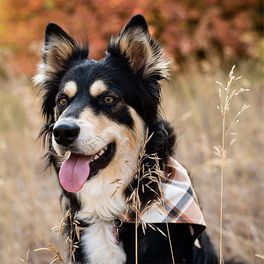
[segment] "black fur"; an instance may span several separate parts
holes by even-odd
[[[217,257],[213,246],[208,235],[204,231],[198,239],[201,246],[201,248],[194,245],[193,237],[190,235],[189,226],[185,224],[168,224],[169,231],[171,236],[171,240],[173,251],[174,263],[179,264],[215,264],[220,262]],[[143,264],[169,264],[173,263],[168,238],[164,236],[161,232],[148,227],[144,234],[141,227],[139,227],[137,233],[138,231],[138,263]],[[124,223],[120,230],[120,241],[122,241],[127,257],[127,264],[131,264],[135,263],[135,225],[130,223]],[[75,256],[77,263],[85,263],[83,248],[81,247],[77,249]],[[166,224],[155,224],[154,227],[160,229],[165,234],[167,234],[167,228]],[[230,264],[235,264],[236,262],[231,261]],[[84,226],[88,226],[84,222]]]
[[[202,245],[201,249],[193,245],[194,242],[190,234],[188,225],[182,224],[169,224],[169,228],[170,232],[174,258],[175,263],[179,264],[188,263],[217,263],[217,259],[212,246],[208,237],[205,233],[200,236],[199,240]],[[172,261],[169,242],[167,237],[166,237],[158,231],[153,230],[148,227],[146,234],[143,233],[140,227],[138,229],[138,263],[153,264],[173,263]],[[134,235],[135,229],[133,224],[125,224],[123,234],[124,247],[127,253],[128,259],[127,263],[135,263],[135,246]],[[156,224],[155,226],[159,228],[167,235],[167,228],[165,224]]]
[[[48,164],[54,167],[56,172],[59,172],[58,158],[51,144],[51,136],[52,126],[55,121],[54,114],[54,109],[56,105],[56,99],[60,93],[60,88],[66,81],[74,79],[80,88],[78,94],[74,100],[77,100],[69,111],[73,112],[78,115],[78,109],[83,107],[83,103],[94,109],[95,114],[103,112],[115,121],[123,124],[133,129],[133,121],[127,109],[126,105],[132,106],[144,121],[146,131],[152,136],[145,149],[148,155],[155,154],[160,158],[160,167],[165,170],[168,158],[174,154],[175,134],[171,126],[161,118],[158,110],[161,90],[160,81],[165,78],[162,69],[153,67],[153,65],[136,64],[132,64],[129,54],[123,54],[117,41],[111,40],[106,57],[99,61],[87,60],[88,50],[86,45],[80,45],[57,25],[49,24],[46,30],[43,58],[44,65],[48,63],[49,52],[55,52],[49,50],[50,41],[59,40],[67,41],[73,48],[66,58],[58,58],[59,67],[57,72],[47,72],[47,77],[44,83],[40,84],[43,94],[42,111],[46,121],[40,134],[45,137],[48,148],[47,158]],[[172,241],[175,263],[217,263],[217,258],[212,245],[207,235],[203,233],[199,238],[201,249],[196,248],[188,227],[184,224],[169,224],[170,234]],[[145,235],[139,227],[138,240],[138,259],[140,264],[147,263],[172,263],[168,240],[159,232],[148,228]],[[117,98],[118,107],[110,110],[94,102],[87,91],[87,87],[97,79],[104,79]],[[145,19],[140,14],[132,19],[119,35],[124,35],[138,28],[143,32],[155,57],[159,59],[161,55],[161,50],[157,42],[150,37]],[[135,249],[135,228],[134,224],[125,223],[120,230],[120,237],[127,255],[127,263],[135,263]],[[62,194],[68,201],[66,209],[71,209],[73,214],[81,209],[81,204],[76,195],[63,190]],[[153,192],[141,191],[140,194],[143,208],[149,200],[155,200],[158,196]],[[84,254],[81,244],[75,254],[76,261],[84,264]],[[149,158],[144,160],[144,166],[151,170],[155,165],[155,161]],[[128,197],[136,185],[136,181],[132,181],[124,194]],[[165,223],[157,225],[166,235],[167,231]],[[150,187],[159,193],[158,186],[153,182]],[[146,71],[147,67],[154,70]],[[60,114],[60,109],[56,109],[57,113]]]

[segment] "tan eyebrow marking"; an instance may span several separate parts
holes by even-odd
[[[70,98],[74,97],[76,95],[77,91],[77,85],[74,81],[70,81],[66,83],[63,90],[66,95]]]
[[[107,86],[105,84],[102,80],[96,80],[90,87],[90,92],[91,96],[96,97],[108,90]]]

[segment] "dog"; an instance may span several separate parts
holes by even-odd
[[[176,137],[173,128],[162,117],[159,112],[161,92],[161,81],[169,79],[169,64],[160,45],[149,34],[147,23],[142,15],[136,15],[128,22],[117,36],[111,38],[104,58],[97,61],[88,58],[88,45],[78,43],[58,25],[51,23],[46,28],[41,61],[33,81],[42,93],[42,111],[44,118],[44,124],[41,133],[47,144],[47,155],[48,165],[54,168],[58,176],[59,183],[62,188],[62,205],[70,215],[66,229],[74,246],[69,259],[74,263],[106,263],[110,264],[129,263],[151,264],[160,263],[219,263],[213,246],[205,230],[205,224],[186,170],[173,158]],[[79,231],[70,228],[72,224],[69,219],[74,219]]]

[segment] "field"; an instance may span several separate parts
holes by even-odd
[[[43,172],[41,158],[43,153],[41,142],[37,138],[41,122],[39,107],[41,102],[29,79],[11,77],[0,82],[1,88],[0,103],[1,107],[0,118],[0,205],[1,214],[0,221],[0,256],[1,262],[6,264],[23,263],[19,258],[23,259],[25,263],[49,263],[52,259],[52,254],[48,252],[33,252],[35,248],[46,247],[50,244],[55,245],[64,256],[64,245],[63,239],[57,239],[58,235],[51,231],[52,227],[59,224],[62,214],[59,202],[59,189],[54,173],[50,171]],[[264,148],[263,143],[263,81],[260,65],[243,63],[236,68],[236,74],[244,76],[234,85],[252,90],[234,98],[233,105],[228,115],[231,119],[246,102],[251,107],[241,115],[241,119],[235,128],[237,141],[232,147],[228,147],[224,187],[224,231],[223,235],[224,255],[226,259],[233,257],[243,260],[247,263],[264,263],[257,254],[264,256],[264,233],[263,229],[264,209],[262,205],[264,198],[263,161]],[[163,106],[161,110],[177,131],[178,139],[176,158],[190,170],[196,191],[202,206],[209,231],[218,250],[219,244],[220,179],[220,159],[214,155],[213,147],[221,143],[221,118],[217,109],[218,99],[218,87],[215,81],[227,82],[229,69],[223,70],[218,67],[206,70],[202,73],[191,69],[184,74],[180,73],[174,75],[169,85],[165,85],[163,92]]]

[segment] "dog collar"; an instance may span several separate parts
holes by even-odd
[[[115,218],[113,221],[113,234],[116,245],[117,244],[121,243],[120,242],[120,228],[122,227],[123,223],[122,219],[118,218]]]
[[[154,203],[139,215],[138,216],[138,222],[148,224],[163,223],[190,224],[191,235],[193,236],[194,240],[205,230],[206,226],[204,219],[189,176],[186,170],[178,161],[171,157],[170,156],[165,173],[166,177],[161,178],[161,189],[162,193],[160,201]],[[135,223],[136,220],[127,215],[122,217],[124,222]]]

